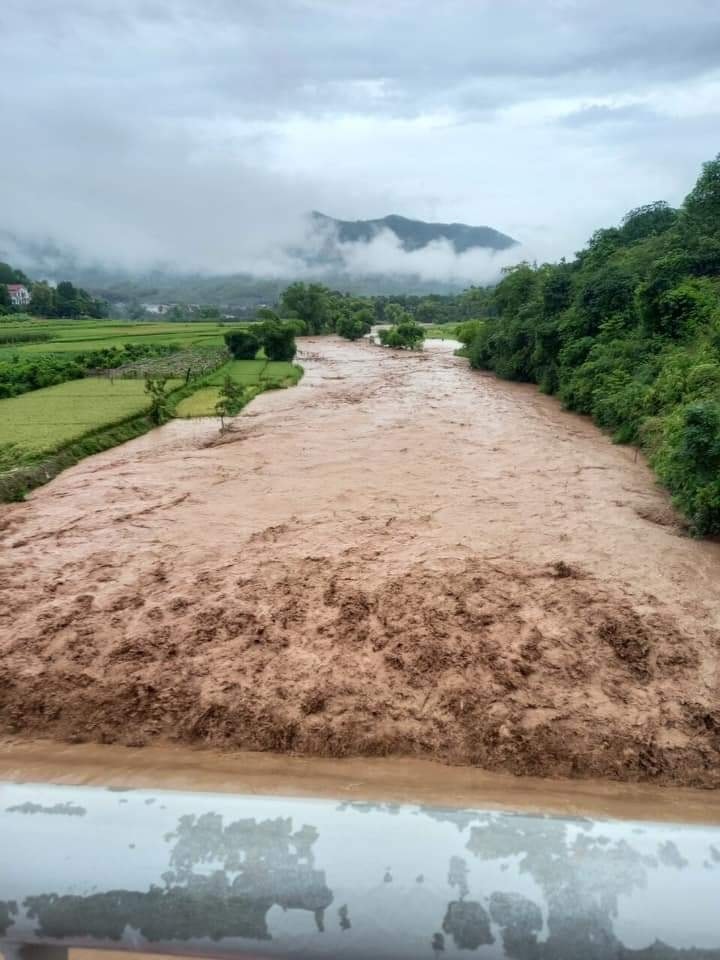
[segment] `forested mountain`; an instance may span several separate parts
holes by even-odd
[[[503,377],[537,382],[544,391],[558,394],[568,408],[591,415],[620,442],[638,442],[697,533],[720,533],[720,156],[704,166],[697,183],[679,210],[658,202],[630,211],[620,226],[598,230],[573,260],[535,267],[525,263],[509,269],[491,297],[489,315],[477,323],[468,350],[474,366],[493,370]]]
[[[322,229],[335,231],[338,240],[342,243],[370,242],[383,230],[389,230],[399,239],[404,250],[409,251],[421,249],[438,240],[448,240],[457,254],[475,248],[484,248],[494,250],[503,250],[516,245],[516,240],[488,226],[471,226],[461,223],[434,223],[411,219],[396,215],[389,215],[379,219],[349,221],[336,219],[314,210],[312,216],[314,223]]]

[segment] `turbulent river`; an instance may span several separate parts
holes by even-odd
[[[423,352],[407,353],[330,338],[306,338],[299,354],[306,375],[297,388],[262,395],[220,436],[216,420],[180,421],[75,466],[19,504],[0,507],[0,729],[4,734],[139,745],[177,740],[186,743],[331,757],[404,755],[542,777],[588,777],[707,787],[720,784],[720,703],[717,668],[720,639],[720,545],[689,539],[643,460],[529,386],[506,383],[470,370],[446,342],[430,341]]]

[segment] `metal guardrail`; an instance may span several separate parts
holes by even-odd
[[[332,958],[506,957],[521,960],[649,958],[701,960],[720,956],[720,828],[526,815],[478,810],[288,798],[0,783],[0,947],[8,959],[55,960],[70,946],[201,956]]]

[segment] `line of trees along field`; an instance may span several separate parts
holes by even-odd
[[[535,266],[525,263],[507,270],[491,295],[485,317],[460,329],[471,364],[507,378],[535,382],[544,392],[557,394],[567,408],[590,415],[618,441],[638,443],[697,534],[720,534],[720,156],[704,165],[698,181],[679,210],[658,202],[630,211],[619,227],[598,230],[573,260]]]
[[[71,318],[86,316],[95,319],[106,317],[108,313],[108,304],[103,300],[95,298],[85,290],[75,286],[69,281],[62,281],[54,287],[43,281],[32,282],[21,270],[14,268],[9,264],[0,261],[0,315],[9,315],[26,312],[34,316]],[[29,306],[20,308],[12,305],[8,288],[10,284],[21,284],[27,287],[31,295]]]

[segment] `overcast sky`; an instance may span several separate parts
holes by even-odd
[[[702,163],[720,151],[720,2],[716,0],[533,0],[21,0],[0,3],[0,228],[55,240],[75,248],[82,257],[139,266],[162,261],[185,269],[293,271],[281,249],[302,241],[302,214],[314,207],[340,218],[372,218],[393,212],[416,218],[491,225],[523,242],[522,255],[543,259],[572,254],[597,226],[615,224],[628,208],[660,198],[678,204],[691,187]],[[482,275],[483,263],[438,249],[412,266],[424,273]],[[371,265],[393,264],[404,257],[386,245],[375,250]]]

